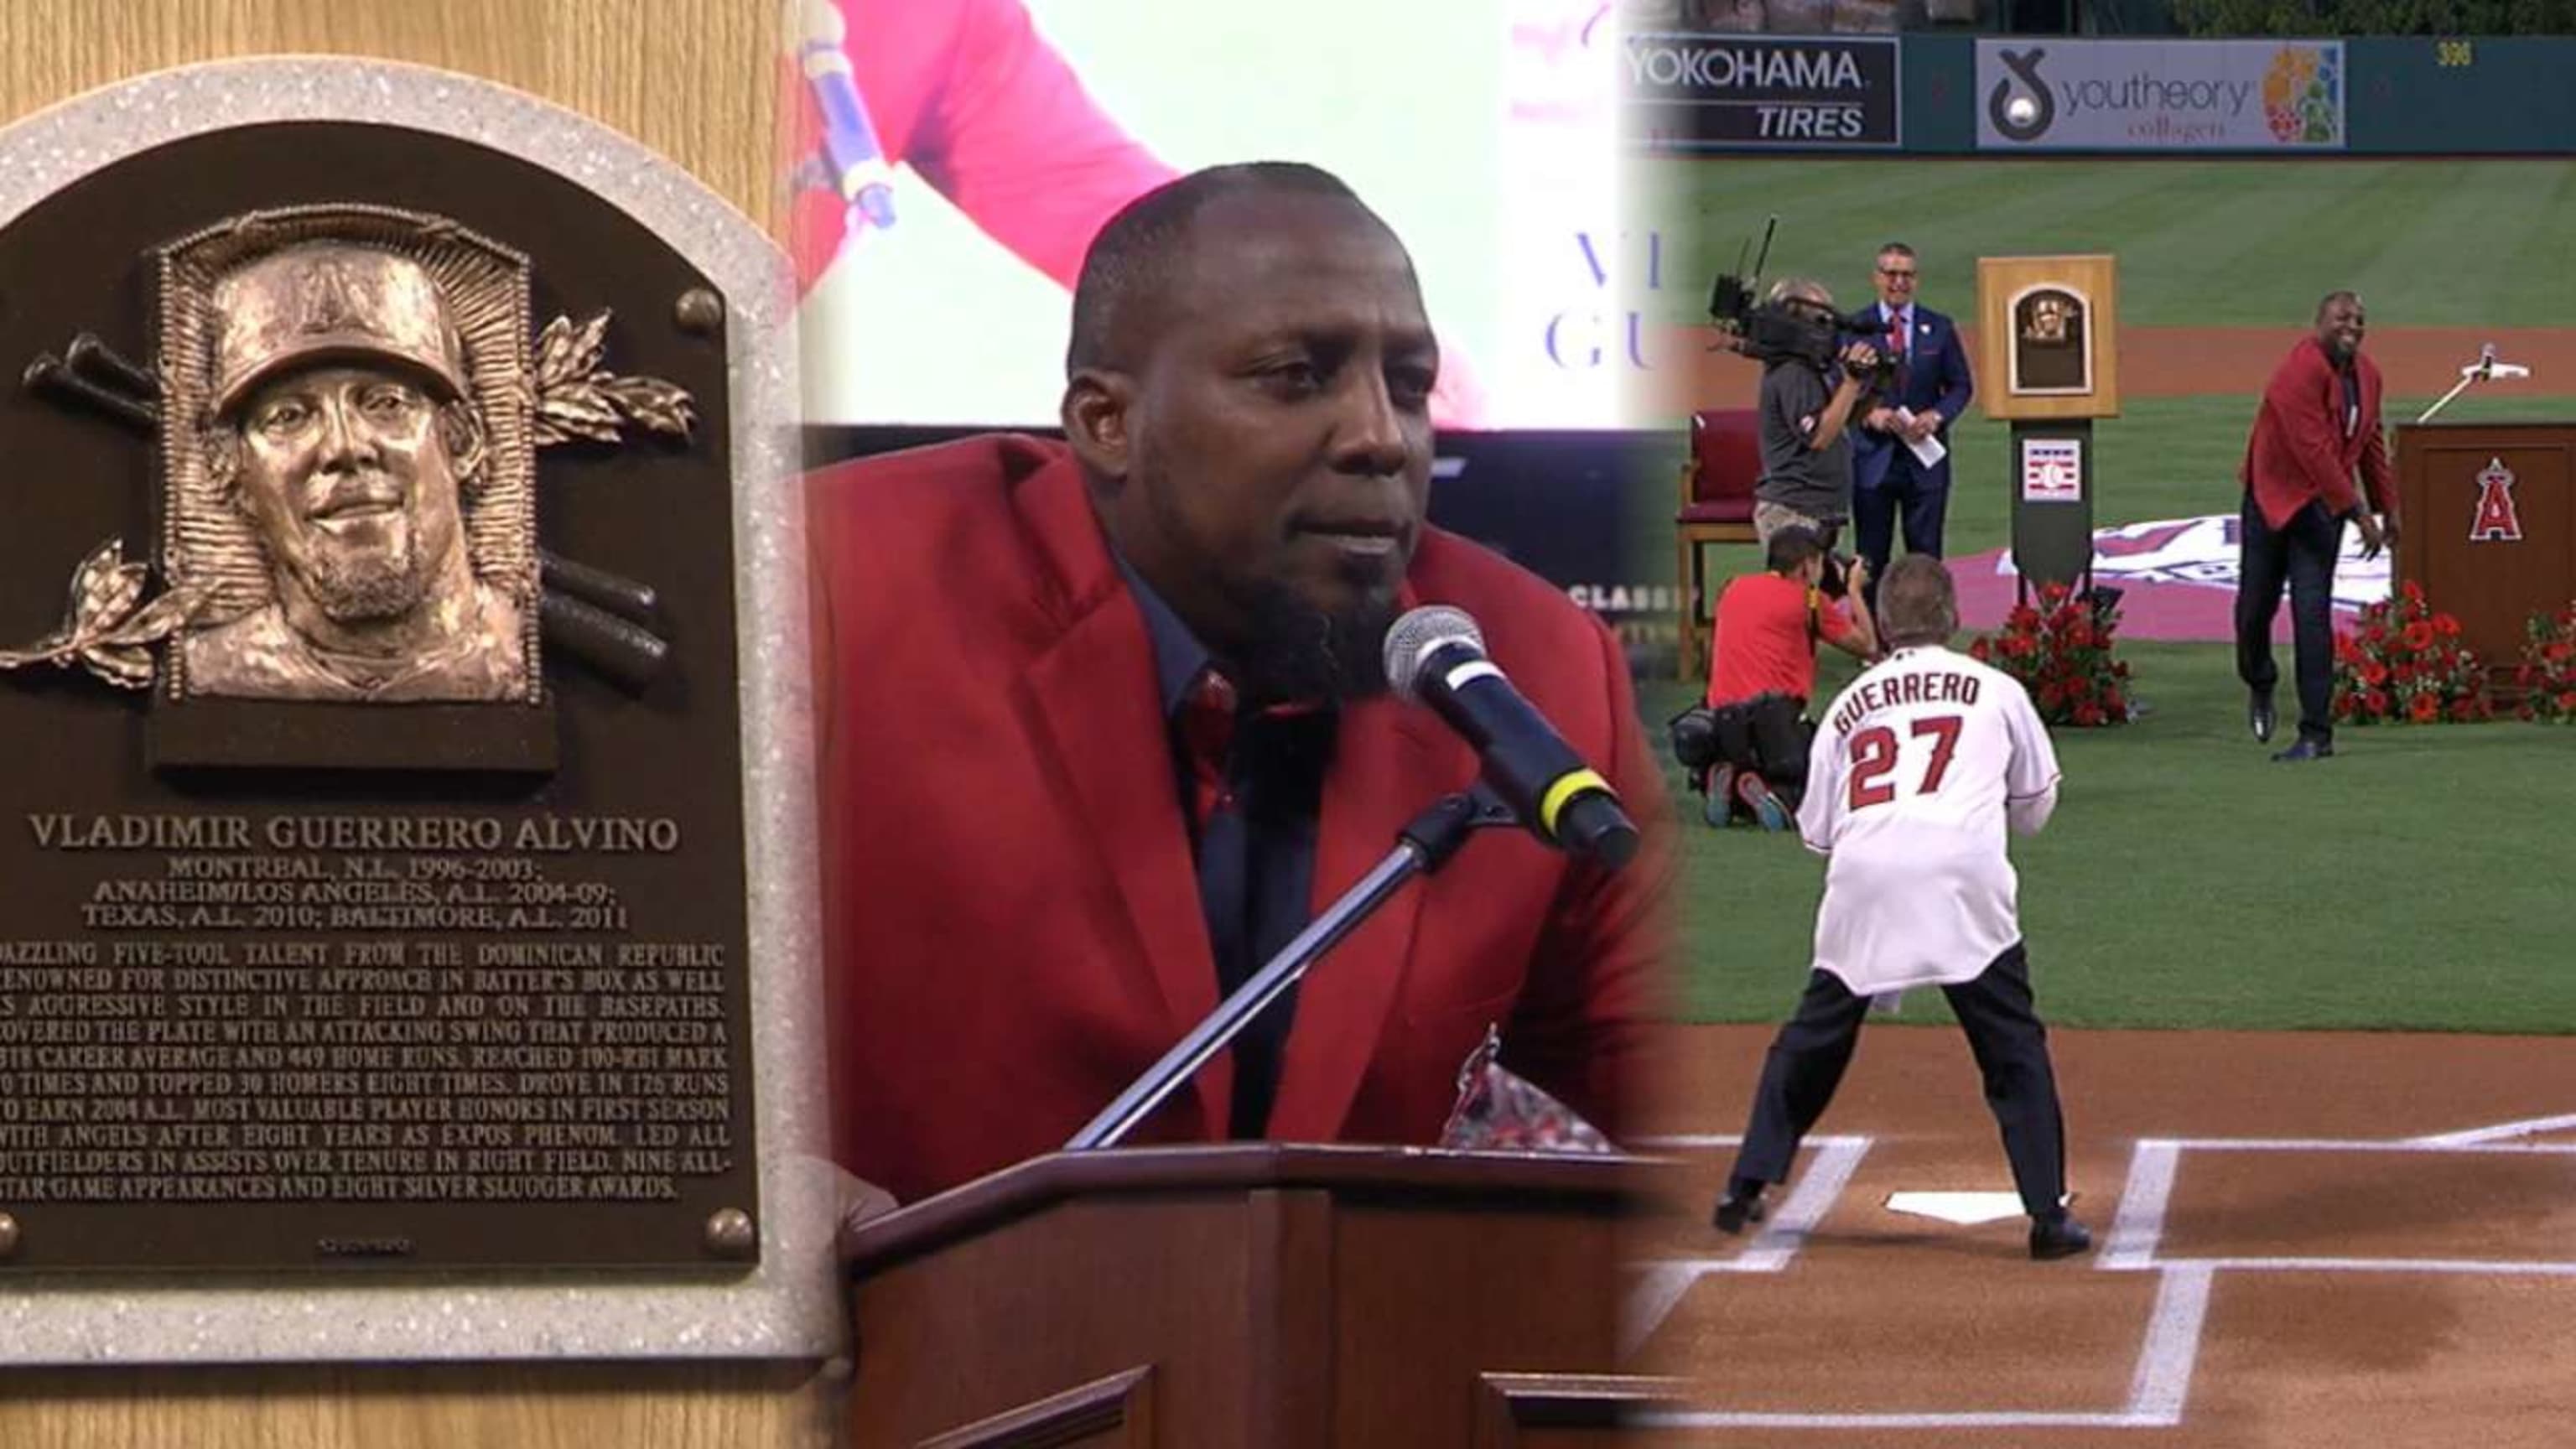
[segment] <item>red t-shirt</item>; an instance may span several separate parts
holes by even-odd
[[[1853,630],[1840,604],[1823,600],[1803,582],[1767,571],[1733,579],[1721,594],[1713,621],[1707,702],[1712,707],[1743,701],[1773,691],[1803,701],[1813,694],[1816,639],[1840,643],[1852,638]]]

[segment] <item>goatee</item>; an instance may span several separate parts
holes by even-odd
[[[1368,591],[1353,607],[1340,611],[1322,610],[1285,585],[1265,585],[1250,597],[1251,630],[1240,657],[1232,661],[1238,684],[1249,702],[1259,705],[1287,703],[1336,703],[1366,699],[1389,692],[1381,653],[1384,637],[1397,614],[1395,589],[1390,585]]]

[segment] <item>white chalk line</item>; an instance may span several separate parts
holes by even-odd
[[[1766,1428],[1920,1430],[1976,1428],[2172,1428],[2181,1423],[2205,1327],[2208,1306],[2217,1272],[2396,1272],[2488,1276],[2576,1277],[2576,1261],[2254,1257],[2159,1260],[2155,1257],[2182,1151],[2360,1152],[2479,1155],[2576,1155],[2576,1145],[2519,1143],[2512,1139],[2576,1127],[2576,1113],[2393,1141],[2319,1138],[2140,1139],[2133,1148],[2131,1166],[2108,1242],[2095,1261],[2097,1270],[2159,1272],[2158,1296],[2144,1334],[2127,1406],[2118,1412],[2021,1411],[1822,1413],[1663,1410],[1631,1420],[1642,1427],[1682,1429]],[[1690,1286],[1685,1280],[1662,1310],[1667,1315]],[[1692,1145],[1722,1145],[1739,1139],[1682,1139]]]
[[[1698,1262],[1662,1262],[1646,1266],[1644,1280],[1631,1288],[1621,1307],[1619,1354],[1623,1361],[1632,1358],[1707,1270]]]
[[[1623,1355],[1634,1353],[1660,1327],[1700,1278],[1725,1273],[1776,1273],[1785,1271],[1810,1232],[1832,1206],[1873,1141],[1867,1136],[1838,1135],[1806,1139],[1812,1159],[1787,1198],[1742,1253],[1726,1257],[1645,1260],[1628,1266],[1643,1275],[1622,1305],[1620,1338]],[[1642,1146],[1709,1148],[1739,1145],[1740,1136],[1700,1136],[1639,1139]]]
[[[2556,1116],[2528,1119],[2458,1132],[2433,1135],[2412,1139],[2415,1145],[2434,1147],[2487,1142],[2562,1130],[2576,1130],[2576,1114],[2563,1114]]]
[[[2576,1144],[2508,1143],[2469,1139],[2465,1134],[2456,1137],[2395,1140],[2301,1139],[2167,1139],[2166,1145],[2196,1151],[2219,1152],[2333,1152],[2526,1156],[2531,1155],[2576,1155]]]
[[[2142,1427],[2179,1425],[2199,1352],[2215,1271],[2209,1267],[2176,1265],[2163,1274],[2133,1379],[2127,1415]]]
[[[1873,1141],[1866,1136],[1818,1141],[1813,1162],[1738,1262],[1737,1272],[1782,1272],[1839,1197]]]
[[[2129,1173],[2108,1240],[2096,1261],[2096,1268],[2115,1271],[2144,1268],[2152,1265],[2179,1160],[2178,1146],[2170,1141],[2140,1140],[2133,1149]]]
[[[2485,1276],[2576,1277],[2576,1261],[2530,1260],[2283,1257],[2214,1257],[2210,1258],[2165,1258],[2152,1265],[2159,1269],[2201,1268],[2248,1272],[2334,1272],[2433,1273]]]

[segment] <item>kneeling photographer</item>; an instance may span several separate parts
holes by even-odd
[[[1788,830],[1803,792],[1813,727],[1802,715],[1814,690],[1816,647],[1821,640],[1866,661],[1877,656],[1877,634],[1866,603],[1867,565],[1855,560],[1829,581],[1834,563],[1822,539],[1808,528],[1792,525],[1776,530],[1766,545],[1767,572],[1735,578],[1722,592],[1714,612],[1706,703],[1673,723],[1674,752],[1705,796],[1704,818],[1714,827],[1746,814],[1771,830]]]
[[[1885,362],[1870,341],[1841,342],[1848,330],[1824,285],[1809,279],[1793,278],[1775,284],[1764,306],[1750,313],[1738,348],[1764,365],[1759,397],[1762,475],[1755,490],[1754,527],[1765,544],[1780,527],[1799,526],[1815,532],[1829,550],[1850,512],[1853,482],[1852,456],[1845,430],[1863,395]]]

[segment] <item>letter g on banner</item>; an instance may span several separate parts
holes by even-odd
[[[1990,92],[1987,103],[1990,122],[2001,136],[2016,142],[2029,142],[2045,133],[2054,120],[2056,107],[2049,85],[2038,75],[2038,65],[2045,55],[2043,48],[2022,53],[1999,51],[1996,59],[2020,84],[1999,80]]]

